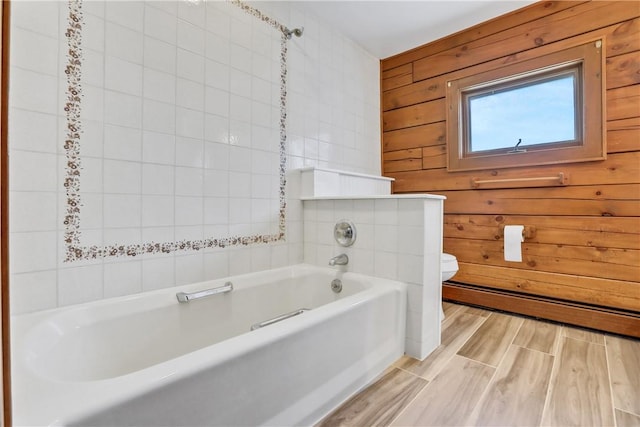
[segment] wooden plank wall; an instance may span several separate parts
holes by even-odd
[[[635,1],[547,1],[540,2],[429,44],[381,61],[382,113],[383,131],[382,152],[383,175],[395,178],[394,193],[428,192],[445,195],[444,250],[457,256],[461,268],[454,280],[458,282],[628,311],[632,317],[640,314],[640,3]],[[576,44],[597,37],[605,37],[606,71],[606,127],[608,156],[605,161],[453,173],[446,170],[445,86],[447,81]],[[552,188],[473,189],[471,179],[517,178],[555,175],[564,171],[569,185]],[[523,263],[504,262],[501,228],[509,223],[536,227],[536,236],[523,243]],[[640,323],[633,322],[640,335]]]

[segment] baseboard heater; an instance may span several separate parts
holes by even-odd
[[[579,303],[534,295],[490,288],[474,285],[448,281],[443,283],[443,300],[497,310],[587,328],[610,333],[640,338],[640,313],[612,308]]]

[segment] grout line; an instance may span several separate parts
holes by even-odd
[[[394,368],[409,374],[417,378],[420,378],[428,381],[427,379],[415,373],[403,368],[404,367],[396,366],[395,364],[391,366],[395,367]]]
[[[441,369],[434,374],[433,379],[434,379],[451,363],[452,359],[456,356],[465,357],[458,354],[458,353],[463,346],[473,337],[478,330],[486,321],[489,318],[469,313],[465,313],[462,309],[464,307],[459,305],[460,309],[453,313],[449,318],[453,317],[457,314],[464,314],[474,316],[482,320],[478,324],[471,332],[465,341],[447,358],[445,363],[443,363]]]
[[[615,415],[615,411],[616,407],[614,394],[611,371],[611,363],[609,357],[609,353],[607,350],[607,336],[603,334],[604,348],[605,358],[607,369],[607,378],[609,387],[610,395],[610,399],[612,416],[614,421],[614,426],[617,426],[617,420]]]
[[[142,77],[140,84],[141,115],[140,120],[140,135],[139,137],[140,147],[139,153],[140,165],[140,236],[141,242],[144,241],[144,201],[145,197],[144,190],[144,172],[145,168],[144,155],[144,131],[145,93],[144,86],[145,64],[145,50],[146,44],[144,36],[146,32],[146,15],[147,11],[145,5],[142,3],[142,56],[140,64]],[[145,275],[143,266],[145,257],[141,257],[138,261],[139,265],[139,280],[137,292],[144,292]]]
[[[527,347],[523,345],[515,344],[512,343],[511,346],[518,347],[527,350],[544,354],[544,355],[548,355],[553,356],[555,355],[552,353],[540,350]]]
[[[448,358],[439,371],[434,374],[433,381],[399,367],[395,365],[396,369],[407,372],[416,377],[424,380],[427,382],[424,386],[416,395],[413,400],[406,405],[390,422],[389,425],[392,425],[394,421],[400,417],[418,398],[419,396],[435,379],[451,362],[454,357],[457,356],[472,360],[457,354],[457,351],[465,345],[477,331],[480,327],[489,318],[467,313],[463,313],[462,310],[464,306],[458,304],[454,304],[459,308],[448,316],[447,319],[453,318],[457,314],[468,314],[483,319],[474,330],[452,355]],[[495,367],[494,369],[494,376],[495,374]]]
[[[638,417],[640,418],[640,414],[637,414],[631,411],[621,409],[614,406],[614,420],[615,418],[615,411],[617,411],[625,413],[633,416]],[[616,422],[617,424],[617,421]]]
[[[562,348],[563,339],[565,338],[564,332],[565,326],[563,325],[559,325],[559,328],[558,335],[556,338],[556,342],[554,343],[554,347],[553,352],[554,350],[554,356],[558,356],[559,355]]]
[[[493,367],[497,370],[504,360],[511,346],[514,346],[513,342],[518,334],[524,323],[524,318],[519,317],[517,316],[513,316],[514,318],[519,319],[521,320],[520,324],[517,329],[503,354],[498,363],[494,366]],[[493,366],[492,365],[485,363],[483,363],[489,366]],[[470,359],[473,360],[475,359]]]
[[[56,208],[55,219],[55,234],[56,238],[55,253],[55,275],[55,307],[60,307],[61,303],[60,292],[60,282],[59,275],[65,254],[67,245],[63,245],[64,251],[62,251],[60,242],[64,240],[64,236],[66,229],[63,224],[63,219],[66,213],[67,202],[60,202],[66,199],[66,190],[59,188],[55,188],[55,204]],[[66,150],[61,150],[64,146],[66,139],[66,127],[61,126],[61,120],[64,120],[66,125],[66,116],[60,116],[58,111],[51,116],[55,117],[55,126],[56,132],[54,156],[55,160],[56,182],[61,182],[63,181],[67,171],[66,167],[61,171],[59,166],[60,158],[66,159]],[[57,14],[58,28],[59,32],[66,31],[68,24],[68,6],[63,4],[58,3],[57,8],[58,16]],[[56,65],[56,70],[61,70],[66,61],[66,56],[62,57],[61,44],[68,49],[68,40],[66,37],[57,40]],[[56,92],[56,109],[62,104],[61,99],[66,96],[67,92],[61,97],[59,88]],[[8,137],[7,146],[7,150],[10,156],[15,150],[12,140]],[[59,71],[55,77],[58,84],[62,77]],[[11,272],[10,278],[14,277],[15,273]],[[13,192],[9,187],[9,195]],[[12,234],[10,225],[8,231]]]
[[[422,387],[415,395],[411,401],[406,404],[389,422],[387,425],[392,425],[396,419],[397,419],[417,400],[419,396],[432,382],[421,377],[417,376],[416,377],[421,379],[425,381],[425,383]],[[402,370],[403,369],[397,368],[398,369]]]
[[[556,366],[559,365],[559,356],[556,352],[556,354],[549,354],[553,359],[552,364],[552,368],[549,374],[548,383],[545,391],[545,395],[540,414],[539,425],[542,425],[544,419],[547,411],[550,404],[550,397],[553,390],[553,386],[552,386],[555,376],[557,372]]]
[[[460,357],[472,362],[477,363],[490,368],[497,370],[497,367],[486,363],[481,361],[476,360],[462,355],[456,354],[456,356]]]
[[[515,318],[520,318],[520,324],[514,334],[509,344],[503,354],[499,362],[495,366],[473,359],[469,359],[494,369],[492,375],[487,384],[473,408],[469,411],[469,415],[465,419],[465,424],[469,424],[470,418],[474,413],[476,409],[482,403],[489,392],[499,370],[504,361],[509,350],[514,344],[513,343],[516,337],[524,324],[524,318],[513,316]]]
[[[572,326],[567,325],[563,325],[563,331],[564,337],[569,338],[576,340],[583,341],[591,343],[598,345],[604,346],[604,333],[590,330],[583,328]],[[567,330],[574,330],[583,332],[586,335],[601,335],[603,338],[603,343],[593,341],[588,338],[571,337],[565,334]]]
[[[178,107],[177,103],[178,95],[178,82],[179,78],[178,67],[178,55],[179,51],[178,42],[178,30],[179,12],[176,8],[175,17],[175,23],[176,27],[175,36],[172,42],[165,42],[171,44],[171,48],[175,57],[175,62],[172,73],[175,78],[173,85],[173,94],[174,100],[173,105],[173,119],[174,125],[173,132],[169,133],[173,144],[173,162],[167,165],[172,168],[173,176],[173,191],[171,195],[173,202],[173,206],[172,229],[173,241],[177,241],[176,231],[178,227],[176,223],[177,213],[177,202],[178,198],[177,189],[177,182],[178,168],[176,163],[177,153],[177,147]],[[178,285],[178,260],[175,252],[170,255],[170,262],[173,266],[172,279],[172,286]],[[144,65],[144,38],[143,40],[143,67]],[[143,119],[143,129],[144,127],[144,117]],[[146,7],[147,2],[144,3]]]
[[[474,413],[476,409],[483,401],[485,397],[489,392],[498,371],[498,367],[495,367],[479,361],[461,356],[469,360],[483,365],[492,368],[493,372],[488,382],[478,399],[474,406],[469,410],[464,423],[465,425],[469,425],[470,418]]]
[[[555,378],[557,377],[560,367],[560,363],[563,347],[564,349],[564,340],[568,338],[564,334],[565,325],[562,325],[561,328],[554,351],[555,351],[553,364],[543,407],[541,422],[543,422],[548,413],[551,402],[551,396],[554,390]]]

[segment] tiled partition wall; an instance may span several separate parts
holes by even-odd
[[[443,201],[439,196],[376,196],[369,198],[348,200],[340,199],[304,200],[304,262],[326,267],[330,258],[345,252],[349,258],[347,266],[335,266],[334,269],[402,281],[408,283],[406,338],[405,352],[412,357],[423,359],[440,344],[441,259],[442,245],[442,223]],[[334,239],[333,231],[337,220],[346,219],[354,223],[357,231],[355,244],[348,247],[339,246]]]
[[[286,155],[286,170],[307,166],[320,166],[379,175],[379,62],[339,33],[297,10],[288,2],[253,2],[253,13],[245,13],[236,2],[174,1],[13,2],[11,13],[10,124],[10,214],[11,304],[13,313],[29,312],[302,262],[303,242],[301,202],[292,199],[280,216],[280,154]],[[287,41],[285,93],[283,98],[281,34],[271,20],[291,28],[304,26],[304,36]],[[80,259],[68,261],[69,211],[79,220]],[[270,243],[220,245],[217,238],[236,235],[248,237],[275,236]],[[78,142],[80,162],[69,162],[68,140]],[[69,197],[64,180],[76,179],[79,202]],[[285,111],[284,129],[278,120]],[[287,135],[280,148],[281,130]],[[212,243],[203,248],[193,242]]]

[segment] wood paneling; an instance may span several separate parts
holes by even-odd
[[[536,215],[575,215],[579,213],[589,216],[636,216],[638,212],[638,207],[640,184],[622,184],[618,185],[570,187],[539,188],[526,190],[520,189],[475,190],[446,192],[437,192],[447,197],[445,213],[454,213]]]
[[[637,281],[640,270],[637,263],[640,259],[640,251],[636,250],[562,245],[530,244],[522,243],[522,263],[504,261],[503,241],[492,242],[463,239],[444,238],[444,250],[455,249],[451,251],[463,262],[479,265],[486,265],[523,270],[543,271],[552,273],[571,274],[578,271],[584,276],[633,282]],[[634,298],[640,290],[640,285],[636,285],[630,289],[635,291]],[[577,301],[580,296],[574,297]]]
[[[382,90],[385,91],[398,87],[411,84],[413,79],[412,74],[412,64],[405,64],[405,65],[386,71],[382,73]]]
[[[607,135],[607,144],[609,153],[627,152],[634,151],[640,151],[640,111],[637,117],[611,121],[607,123],[608,132]]]
[[[624,310],[640,311],[640,302],[637,297],[640,287],[637,282],[633,282],[593,277],[575,274],[565,274],[557,273],[500,266],[460,262],[460,270],[455,278],[458,282],[475,284],[489,288],[518,292],[569,301],[574,301],[597,306],[613,306]],[[445,251],[455,252],[445,246]]]
[[[422,169],[438,169],[446,167],[446,146],[440,145],[441,146],[426,147],[422,149]]]
[[[412,65],[413,83],[384,91],[381,100],[383,123],[383,173],[394,178],[393,193],[426,192],[445,195],[444,250],[459,257],[460,269],[454,281],[517,294],[592,305],[640,312],[640,3],[620,1],[590,1],[586,2],[541,2],[381,62],[384,77],[391,78]],[[597,39],[604,39],[606,95],[605,111],[607,156],[606,160],[531,167],[518,167],[453,173],[446,170],[446,106],[444,100],[447,81],[487,71],[517,61],[522,61]],[[586,326],[628,332],[630,323],[637,325],[637,317],[599,312],[589,319],[587,305],[550,309],[558,302],[536,303],[534,313],[520,304],[510,304],[537,316],[553,316],[554,320],[574,322],[576,318]],[[501,228],[505,224],[521,224],[536,227],[536,235],[523,244],[524,258],[522,263],[504,262]],[[563,186],[514,188],[506,183],[494,189],[474,188],[471,180],[500,180],[554,176],[561,172],[566,176]],[[492,298],[482,294],[490,303],[503,304],[505,297]],[[421,168],[416,157],[421,149]],[[456,295],[461,298],[465,291],[457,290]],[[477,299],[478,292],[468,298]]]
[[[640,150],[622,154],[610,154],[605,161],[557,165],[548,165],[531,168],[520,169],[516,168],[492,170],[449,173],[444,169],[409,172],[398,172],[388,175],[395,178],[393,187],[395,193],[416,192],[436,192],[473,189],[471,182],[472,178],[482,179],[499,179],[536,177],[556,175],[561,172],[568,176],[569,188],[578,188],[585,185],[640,184]],[[479,192],[491,190],[475,190]],[[447,208],[447,202],[445,202],[445,211]]]
[[[608,149],[608,153],[616,153],[634,151],[640,150],[640,128],[635,129],[628,129],[616,131],[609,131],[607,139]]]
[[[631,52],[626,54],[606,59],[606,85],[609,90],[625,86],[640,84],[640,59],[638,56],[637,52]]]
[[[625,21],[615,26],[614,27],[613,31],[607,33],[606,48],[606,57],[613,57],[618,55],[635,51],[640,48],[640,19],[635,18]]]
[[[402,107],[416,104],[436,99],[445,97],[445,81],[443,77],[426,80],[388,92],[383,98],[382,109],[386,111]]]
[[[425,80],[418,81],[411,85],[390,90],[384,94],[382,101],[382,110],[386,111],[437,99],[445,96],[445,87],[447,81],[497,68],[511,63],[517,60],[521,61],[570,47],[593,39],[605,38],[606,56],[610,58],[640,50],[640,18],[634,18],[608,27],[586,33],[571,39],[561,40],[551,45],[544,45],[532,50],[522,51],[465,68],[452,70],[446,74]],[[622,70],[623,75],[629,71]]]
[[[634,85],[622,87],[615,89],[607,90],[607,117],[609,121],[631,118],[636,118],[640,116],[640,85],[634,83]],[[640,73],[640,68],[637,72]]]
[[[429,44],[415,48],[407,52],[396,55],[382,61],[382,69],[385,70],[423,58],[431,56],[434,54],[456,46],[461,45],[467,42],[482,38],[488,35],[522,25],[526,23],[562,10],[573,7],[584,2],[570,1],[556,1],[538,2],[530,6],[510,13],[506,15],[480,24]]]
[[[562,245],[609,248],[624,248],[640,249],[640,219],[625,217],[609,217],[605,219],[597,217],[567,216],[527,216],[454,214],[446,214],[444,218],[444,232],[449,238],[484,240],[502,240],[501,229],[505,224],[515,224],[536,225],[535,236],[525,239],[528,244],[540,243]]]
[[[410,148],[423,147],[427,147],[437,145],[444,145],[446,142],[446,131],[445,122],[439,122],[420,126],[412,127],[384,133],[383,140],[383,152],[391,151]]]
[[[391,172],[399,170],[418,170],[422,169],[422,148],[413,148],[415,149],[397,150],[399,151],[388,152],[384,161],[384,170],[387,170]]]
[[[387,112],[383,113],[383,131],[388,131],[437,122],[445,120],[445,102],[443,98],[436,100]]]
[[[412,73],[412,63],[408,63],[401,66],[383,71],[381,77],[383,80],[387,80],[396,77]]]
[[[414,81],[418,81],[467,67],[515,53],[524,51],[548,44],[599,28],[605,27],[627,21],[638,16],[638,8],[625,2],[598,2],[585,3],[504,31],[498,32],[481,39],[475,40],[428,57],[414,61],[413,71]]]

